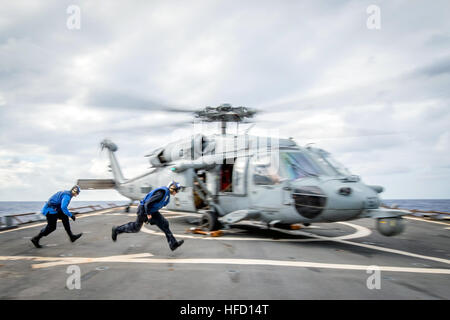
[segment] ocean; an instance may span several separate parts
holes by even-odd
[[[398,205],[398,209],[414,209],[428,211],[450,212],[450,199],[392,199],[384,200],[383,198],[382,203],[388,206]],[[45,203],[45,201],[27,201],[23,202],[17,201],[0,201],[0,216],[8,214],[14,214],[36,212],[40,211]],[[114,203],[118,205],[126,205],[129,201],[74,201],[69,204],[69,209],[79,207],[90,205],[105,205],[109,203]]]
[[[389,206],[397,205],[399,209],[413,209],[427,211],[436,211],[450,213],[450,199],[408,199],[384,200],[383,198],[382,203]]]

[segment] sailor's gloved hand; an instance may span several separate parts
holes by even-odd
[[[71,218],[74,222],[76,220],[75,215],[72,215]]]

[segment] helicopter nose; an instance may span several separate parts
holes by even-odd
[[[345,182],[336,180],[324,182],[321,186],[327,195],[327,201],[326,212],[323,217],[329,220],[335,220],[339,219],[343,220],[347,219],[351,219],[361,214],[364,209],[374,208],[378,208],[379,204],[379,199],[375,191],[361,182]]]
[[[293,189],[292,196],[294,200],[295,208],[300,215],[309,219],[313,219],[320,216],[326,220],[335,220],[337,216],[340,219],[349,219],[360,214],[363,209],[376,208],[379,206],[379,199],[375,191],[361,183],[357,182],[349,183],[342,182],[338,180],[330,180],[314,186],[298,186]]]
[[[295,208],[299,214],[309,219],[313,219],[322,213],[326,206],[327,201],[327,197],[325,193],[322,189],[317,186],[301,186],[293,189],[292,198],[293,196]]]

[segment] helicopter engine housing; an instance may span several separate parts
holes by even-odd
[[[163,148],[158,148],[148,155],[150,164],[153,166],[158,167],[164,166],[171,162],[183,159],[188,160],[193,160],[197,158],[202,156],[205,149],[208,144],[208,142],[205,136],[200,134],[198,134],[190,138],[182,140],[168,144]]]

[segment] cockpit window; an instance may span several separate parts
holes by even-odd
[[[294,151],[290,152],[281,152],[278,154],[274,154],[255,159],[254,183],[264,185],[277,184],[285,180],[293,180],[305,177],[316,176],[322,173],[316,165],[306,156],[301,152]]]
[[[288,179],[297,179],[309,176],[318,176],[320,173],[319,169],[303,154],[300,152],[280,152],[280,172],[282,176]]]
[[[324,176],[338,176],[342,175],[347,176],[351,175],[349,171],[342,165],[331,157],[330,153],[324,152],[319,152],[308,150],[303,151],[281,151],[280,153],[268,155],[254,159],[254,172],[253,179],[255,184],[264,185],[278,184],[285,180],[293,180],[307,177]]]
[[[270,185],[277,184],[281,182],[281,178],[279,172],[279,167],[277,159],[274,157],[268,156],[265,156],[254,159],[255,163],[253,179],[254,183],[258,185]]]
[[[329,153],[322,150],[318,150],[320,151],[314,151],[310,153],[312,157],[316,160],[321,167],[323,171],[325,171],[327,175],[334,176],[341,175],[346,176],[350,176],[351,174],[348,169],[344,167],[341,163],[334,159]]]
[[[320,167],[322,172],[326,175],[330,176],[334,176],[339,175],[338,171],[325,160],[325,158],[315,153],[314,153],[310,155]]]

